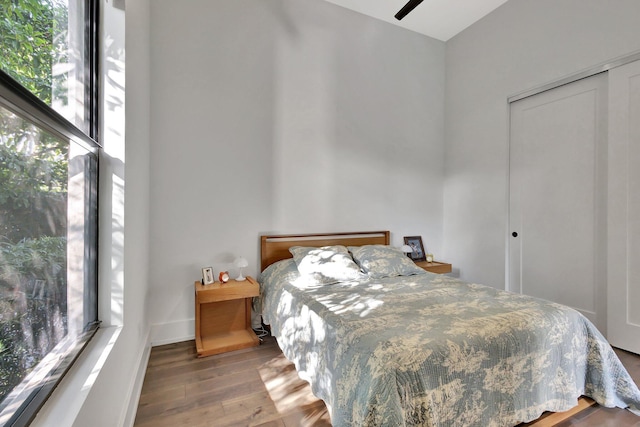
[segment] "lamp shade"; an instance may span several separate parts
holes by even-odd
[[[405,244],[401,248],[402,252],[406,254],[413,252],[413,250],[410,246]]]
[[[248,262],[246,258],[242,257],[237,257],[234,261],[234,265],[239,268],[244,268],[248,266]]]

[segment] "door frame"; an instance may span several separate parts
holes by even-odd
[[[616,58],[575,73],[569,75],[565,77],[547,83],[540,86],[517,93],[507,98],[507,103],[510,104],[514,102],[540,93],[596,75],[635,61],[640,60],[640,51],[634,53]]]

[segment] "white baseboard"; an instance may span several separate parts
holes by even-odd
[[[195,338],[195,319],[187,319],[187,320],[151,325],[150,344],[152,347],[162,345],[191,340]]]

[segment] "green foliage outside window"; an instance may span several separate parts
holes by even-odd
[[[66,267],[66,234],[68,163],[68,143],[43,131],[4,108],[0,108],[0,402],[66,334]],[[57,0],[0,0],[0,68],[49,105],[56,96],[51,89],[64,86],[65,73],[54,73],[54,64],[66,63],[67,5]]]
[[[61,82],[56,82],[55,79],[64,80],[65,73],[54,73],[54,64],[66,64],[68,60],[67,26],[68,12],[65,2],[58,0],[0,0],[0,68],[19,82],[48,105],[52,103],[52,88],[62,86]]]

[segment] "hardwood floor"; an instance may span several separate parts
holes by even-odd
[[[331,426],[329,415],[323,402],[312,395],[308,384],[299,378],[293,365],[286,360],[272,337],[266,337],[261,346],[213,356],[197,359],[194,341],[190,341],[153,348],[150,357],[138,408],[135,425],[141,427],[188,426],[192,427],[209,426]]]
[[[187,426],[191,427],[212,426],[220,427],[229,426],[297,427],[318,426],[331,426],[330,419],[324,403],[312,394],[309,385],[298,377],[294,367],[283,355],[272,337],[266,337],[262,345],[258,347],[197,359],[194,340],[152,348],[134,426],[144,427]],[[626,410],[603,408],[596,404],[561,421],[546,417],[524,426],[590,427],[595,426],[640,427],[640,418]],[[636,382],[640,384],[640,356],[617,350],[618,355]]]

